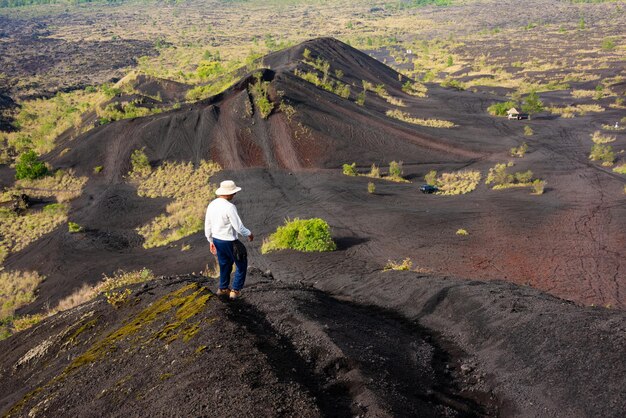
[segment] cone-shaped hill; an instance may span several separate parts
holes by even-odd
[[[330,38],[321,38],[266,56],[260,65],[268,68],[260,70],[261,80],[250,73],[229,89],[213,98],[162,114],[131,120],[124,120],[91,130],[70,144],[62,156],[52,156],[55,166],[70,166],[89,174],[94,166],[102,165],[108,178],[119,177],[128,171],[128,157],[133,149],[144,148],[151,161],[180,160],[197,162],[201,159],[211,159],[225,168],[262,167],[291,169],[323,167],[336,167],[355,158],[355,149],[361,161],[387,162],[396,159],[415,162],[437,160],[463,161],[482,154],[445,129],[416,126],[384,115],[388,110],[403,109],[402,102],[411,104],[416,116],[425,119],[450,115],[438,100],[418,99],[402,91],[402,85],[409,80],[392,69],[352,47]],[[267,116],[259,107],[254,86],[267,81],[266,96],[272,109]],[[370,90],[364,93],[364,82],[382,92],[382,96]],[[322,88],[300,77],[311,77],[319,82]],[[363,106],[356,103],[359,94],[364,94]],[[399,104],[394,105],[385,100],[384,95]]]

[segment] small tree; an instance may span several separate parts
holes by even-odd
[[[531,114],[541,112],[543,109],[543,103],[539,98],[536,92],[532,91],[524,100],[524,102],[522,105],[522,111]]]
[[[403,172],[402,167],[402,161],[398,162],[394,161],[391,161],[389,165],[389,176],[392,177],[401,177]]]
[[[44,163],[40,161],[35,151],[31,150],[21,154],[15,166],[16,173],[14,178],[19,179],[35,179],[40,178],[48,174],[48,169]]]
[[[352,176],[357,176],[358,174],[356,167],[356,163],[351,163],[353,164],[343,164],[343,168],[342,166],[344,176],[345,175]]]
[[[437,182],[437,172],[436,170],[432,170],[427,173],[424,178],[427,184],[429,185],[436,186]]]
[[[151,168],[148,158],[144,151],[145,147],[140,149],[134,150],[131,154],[131,162],[132,170],[130,174],[134,176],[142,177],[150,174]]]
[[[369,176],[375,178],[380,178],[380,171],[379,167],[374,164],[376,163],[373,163],[370,171]]]

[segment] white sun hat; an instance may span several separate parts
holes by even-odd
[[[231,195],[236,193],[240,191],[241,189],[242,188],[236,186],[235,182],[231,180],[225,180],[220,183],[220,187],[216,190],[215,194],[219,196],[222,195]]]

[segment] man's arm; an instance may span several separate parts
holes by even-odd
[[[231,223],[236,232],[245,237],[248,237],[249,241],[252,241],[254,237],[250,230],[247,229],[243,224],[238,214],[236,207],[233,205],[231,210],[229,211],[228,216]]]
[[[208,206],[207,209],[205,217],[205,235],[210,244],[210,251],[214,256],[217,252],[217,251],[212,239],[211,225],[211,221],[209,215]]]

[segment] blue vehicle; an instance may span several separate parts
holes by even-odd
[[[426,194],[426,193],[430,194],[434,193],[438,191],[438,188],[435,186],[427,184],[425,184],[419,187],[421,192]]]

